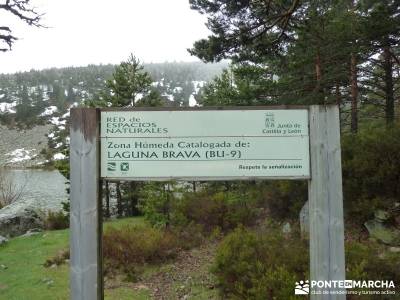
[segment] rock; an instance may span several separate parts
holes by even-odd
[[[40,218],[38,214],[34,211],[30,209],[17,209],[11,212],[4,211],[14,204],[2,209],[0,215],[0,235],[3,235],[11,237],[21,235],[33,228],[39,228],[43,227],[43,222]]]
[[[400,253],[400,247],[389,247],[389,251],[395,253]]]
[[[375,218],[375,220],[383,222],[389,219],[389,213],[385,211],[381,210],[377,210],[374,214]]]
[[[149,287],[143,284],[136,284],[134,288],[136,290],[149,290]]]
[[[43,278],[42,281],[43,283],[49,286],[50,286],[54,284],[54,280],[50,278]]]
[[[38,235],[42,230],[37,231],[37,229],[30,229],[32,230],[28,230],[25,234],[21,235],[24,237],[28,237],[36,235]]]
[[[302,238],[308,238],[309,236],[309,202],[307,201],[302,208],[299,215],[300,226],[301,234]]]
[[[385,259],[386,257],[385,253],[381,252],[383,253],[379,253],[378,256],[379,259]]]
[[[8,239],[0,235],[0,245],[2,245],[8,242]]]
[[[282,231],[284,234],[288,234],[291,233],[292,229],[291,231],[291,226],[289,222],[287,222],[283,225],[282,230]]]
[[[364,225],[367,229],[371,237],[377,240],[378,241],[391,246],[400,246],[400,232],[397,230],[389,228],[383,223],[381,219],[373,219],[375,220],[370,220],[364,223]]]
[[[5,265],[3,264],[2,264],[0,265],[0,269],[5,270],[9,268]]]

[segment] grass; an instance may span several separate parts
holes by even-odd
[[[58,230],[54,231],[46,231],[34,236],[13,238],[7,244],[0,246],[0,300],[69,300],[69,265],[65,264],[55,267],[45,268],[43,265],[47,259],[56,256],[60,250],[69,248],[69,230]],[[159,292],[171,299],[176,299],[183,294],[190,300],[211,299],[217,299],[216,291],[208,288],[203,282],[205,277],[208,277],[208,261],[201,262],[201,269],[193,268],[191,260],[181,259],[176,264],[172,261],[161,265],[144,265],[141,281],[137,283],[126,282],[122,279],[117,279],[113,287],[104,289],[105,299],[132,300],[145,300],[152,299],[151,295],[152,289],[157,288]],[[128,224],[145,225],[144,218],[137,217],[112,221],[104,224],[104,228],[119,228]],[[193,248],[194,255],[198,258],[208,257],[211,255],[203,255]],[[185,285],[184,291],[180,288]]]
[[[69,230],[59,230],[55,231],[47,231],[34,236],[26,237],[18,237],[10,240],[7,244],[0,246],[0,299],[3,300],[45,300],[49,299],[60,300],[69,299],[69,269],[68,265],[63,265],[53,268],[45,268],[43,265],[47,258],[52,257],[59,251],[68,247],[69,235]],[[144,290],[136,291],[126,287],[122,287],[108,290],[105,290],[105,299],[136,299],[140,300],[145,299],[150,299],[149,293]],[[117,227],[127,224],[143,223],[143,218],[136,218],[132,219],[124,219],[106,223],[105,227]]]

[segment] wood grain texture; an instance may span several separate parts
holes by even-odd
[[[339,111],[337,106],[311,106],[309,111],[310,125],[310,145],[311,179],[309,183],[310,240],[310,280],[345,280],[344,233],[343,206],[341,160]],[[333,293],[341,290],[332,288],[328,290],[332,294],[322,295],[311,295],[311,299],[315,300],[320,299],[338,300],[346,299],[345,295],[338,295]]]
[[[96,109],[73,109],[71,112],[71,118],[72,122],[70,135],[71,139],[70,150],[70,195],[71,199],[70,214],[70,281],[71,299],[76,300],[95,300],[102,299],[103,293],[101,270],[101,226],[99,202],[99,155],[97,138],[98,134],[98,114]]]

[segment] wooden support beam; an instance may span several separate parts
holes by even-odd
[[[341,161],[340,134],[339,111],[338,106],[334,105],[327,106],[311,106],[309,111],[310,129],[310,141],[311,179],[309,183],[310,241],[310,279],[327,281],[336,280],[345,280],[344,232],[343,205]],[[336,294],[345,291],[341,289],[319,289],[310,287],[311,300],[344,300],[346,295]],[[323,291],[329,291],[325,294],[312,294]]]
[[[93,108],[77,108],[71,109],[70,148],[70,195],[71,199],[70,210],[70,288],[72,300],[96,300],[103,299],[103,288],[101,244],[102,229],[101,224],[101,206],[99,194],[99,149],[98,145],[99,125],[99,112]]]

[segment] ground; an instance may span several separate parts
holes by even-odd
[[[0,300],[44,300],[51,299],[60,300],[69,299],[69,282],[68,278],[69,268],[67,264],[47,268],[43,266],[47,258],[53,257],[60,251],[68,248],[69,230],[60,230],[43,232],[33,236],[13,238],[5,245],[0,246]],[[131,300],[158,299],[217,299],[217,293],[209,269],[216,245],[211,243],[188,251],[182,251],[175,260],[163,265],[153,266],[145,266],[143,274],[134,282],[129,282],[122,276],[111,279],[105,277],[105,299]],[[137,223],[144,222],[141,218],[119,220],[105,224],[105,226],[120,226],[127,223]]]

